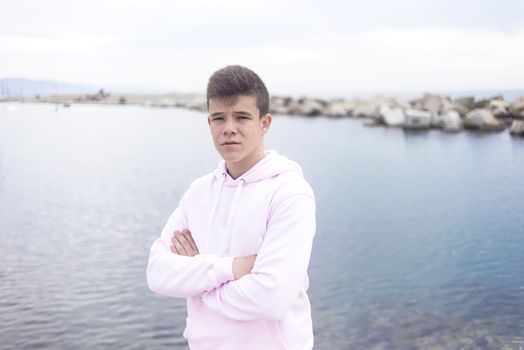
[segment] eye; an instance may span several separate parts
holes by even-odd
[[[212,117],[211,120],[214,121],[219,121],[225,119],[222,117]]]

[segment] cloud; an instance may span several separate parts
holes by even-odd
[[[375,91],[482,89],[521,87],[524,76],[520,67],[523,60],[524,2],[487,0],[480,3],[471,1],[431,0],[424,1],[406,0],[393,2],[385,0],[353,1],[238,1],[168,1],[102,0],[65,2],[54,0],[43,2],[20,0],[6,3],[0,15],[0,76],[13,76],[71,81],[101,86],[127,85],[148,87],[160,90],[202,91],[210,73],[225,65],[235,63],[247,65],[261,74],[272,89],[279,93],[323,95]]]
[[[55,55],[64,54],[95,54],[114,40],[108,37],[76,36],[70,36],[64,35],[57,37],[33,36],[0,36],[0,41],[2,45],[0,48],[0,52],[8,52],[24,54],[51,54]]]

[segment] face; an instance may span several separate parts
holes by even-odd
[[[208,120],[214,144],[218,152],[225,161],[230,173],[233,171],[240,175],[246,171],[264,157],[264,151],[263,136],[268,131],[271,121],[270,113],[260,117],[255,97],[242,95],[230,100],[218,99],[209,99],[209,113]]]

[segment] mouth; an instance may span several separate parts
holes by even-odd
[[[225,141],[227,142],[223,142],[221,145],[221,146],[236,145],[240,145],[240,143],[239,142],[229,141]]]

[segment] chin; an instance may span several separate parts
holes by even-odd
[[[242,156],[241,155],[228,152],[219,152],[220,155],[226,162],[233,163],[240,161],[242,158]]]

